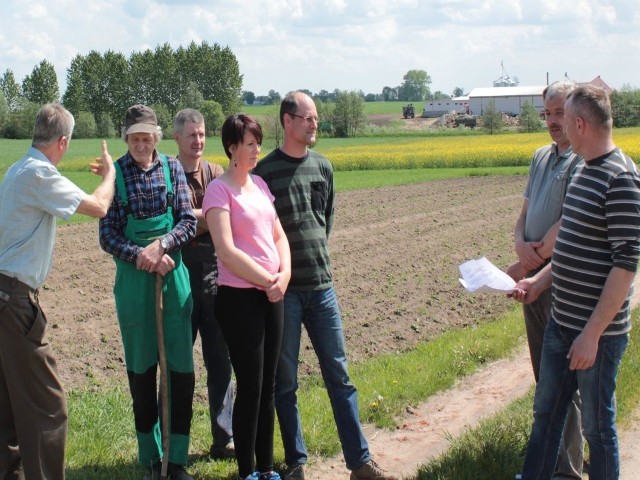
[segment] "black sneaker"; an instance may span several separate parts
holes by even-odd
[[[228,442],[227,444],[222,446],[218,445],[212,445],[210,449],[209,455],[211,459],[217,460],[234,459],[235,457],[235,446],[233,442]]]

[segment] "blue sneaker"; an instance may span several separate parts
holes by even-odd
[[[249,475],[244,478],[240,477],[238,477],[238,480],[260,480],[260,476],[258,472],[253,472],[253,473]]]
[[[259,477],[259,480],[281,480],[281,479],[280,475],[276,472],[274,471],[273,471],[265,473],[261,473]]]

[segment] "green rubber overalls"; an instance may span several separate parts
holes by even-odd
[[[114,256],[116,267],[114,291],[117,315],[122,337],[137,434],[140,462],[149,466],[162,459],[162,445],[156,382],[158,358],[155,312],[156,274],[136,269],[135,263],[130,263]],[[176,267],[163,278],[164,333],[168,372],[170,419],[170,437],[169,462],[182,465],[187,464],[194,383],[191,323],[192,300],[187,268],[182,263],[181,252],[170,253]],[[167,212],[163,215],[141,220],[134,218],[129,208],[125,184],[120,165],[116,162],[116,182],[121,200],[128,213],[124,236],[143,248],[173,229],[173,188],[166,156],[160,155],[167,191]]]

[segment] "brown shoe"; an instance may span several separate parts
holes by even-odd
[[[304,468],[303,464],[296,464],[298,465],[289,466],[285,472],[283,479],[286,480],[305,480]]]
[[[399,478],[386,472],[381,468],[372,460],[369,461],[358,468],[351,471],[350,480],[397,480]]]

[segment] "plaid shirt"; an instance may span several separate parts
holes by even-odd
[[[129,152],[117,160],[122,172],[131,214],[137,219],[147,219],[164,214],[167,209],[167,189],[162,167],[157,151],[154,151],[154,165],[148,170],[141,170]],[[169,246],[167,251],[176,251],[194,238],[196,230],[196,219],[191,206],[190,195],[183,168],[177,159],[167,156],[174,195],[173,207],[174,227],[167,237]],[[99,235],[101,247],[107,252],[128,262],[135,263],[142,248],[124,236],[127,220],[127,215],[116,184],[115,195],[106,216],[99,221]]]

